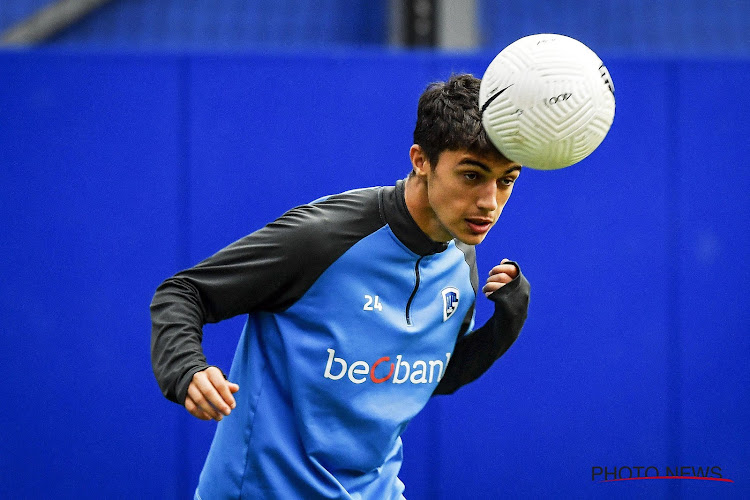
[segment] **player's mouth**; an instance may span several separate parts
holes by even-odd
[[[481,235],[487,233],[493,224],[493,220],[489,218],[466,218],[465,220],[470,232],[476,235]]]

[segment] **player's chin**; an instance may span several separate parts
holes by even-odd
[[[483,241],[487,237],[488,231],[480,234],[466,233],[454,235],[456,239],[467,245],[477,245]]]

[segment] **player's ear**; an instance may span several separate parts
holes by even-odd
[[[411,146],[409,153],[414,174],[418,176],[422,177],[426,176],[430,168],[429,161],[423,149],[419,145],[415,144]]]

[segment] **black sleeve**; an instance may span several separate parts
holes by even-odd
[[[495,304],[493,316],[481,327],[464,336],[459,337],[444,376],[439,383],[433,394],[451,394],[461,387],[477,379],[490,368],[495,361],[503,355],[518,337],[527,316],[530,292],[530,285],[516,263],[510,262],[518,268],[518,275],[514,280],[492,293],[489,297]]]
[[[183,405],[193,375],[209,366],[201,348],[203,325],[260,310],[281,312],[300,298],[325,269],[368,231],[373,231],[384,224],[371,213],[377,213],[377,194],[367,190],[360,190],[313,205],[305,205],[291,210],[272,223],[223,249],[194,267],[180,272],[165,281],[157,288],[150,307],[152,323],[151,357],[154,373],[165,398]]]
[[[152,323],[151,354],[153,370],[164,396],[183,405],[189,384],[193,375],[209,366],[202,350],[202,326],[207,323],[215,323],[260,308],[282,307],[285,302],[293,299],[293,282],[303,255],[296,251],[298,247],[278,237],[276,228],[267,227],[232,244],[192,268],[180,272],[165,281],[157,288],[150,307]]]

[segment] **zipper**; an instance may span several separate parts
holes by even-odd
[[[414,299],[420,285],[420,280],[419,265],[424,256],[422,256],[416,261],[414,270],[416,279],[414,288],[407,302],[406,309],[405,313],[407,326],[412,326],[412,322],[410,316],[410,311],[411,305]]]

